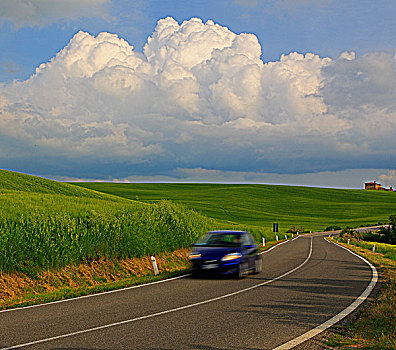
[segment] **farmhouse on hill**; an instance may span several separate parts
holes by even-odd
[[[365,190],[381,190],[390,191],[394,191],[392,187],[391,187],[388,189],[381,186],[381,184],[380,184],[375,181],[371,182],[366,182],[365,185]]]

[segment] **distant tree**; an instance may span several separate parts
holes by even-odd
[[[392,230],[391,226],[387,227],[381,227],[379,231],[380,236],[383,238],[383,242],[385,243],[392,244],[396,244],[396,232],[393,230]]]
[[[394,215],[390,215],[389,219],[390,225],[387,227],[381,227],[379,231],[380,240],[385,243],[392,244],[396,244],[396,214],[392,214]]]
[[[392,214],[394,215],[390,215],[389,219],[392,230],[395,231],[396,229],[396,214]]]
[[[351,227],[348,226],[342,230],[340,236],[345,239],[349,239],[347,238],[358,240],[356,241],[360,241],[363,237],[362,233],[351,228]]]

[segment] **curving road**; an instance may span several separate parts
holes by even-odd
[[[263,272],[257,275],[251,275],[242,280],[218,278],[198,278],[184,277],[153,284],[61,302],[34,307],[0,312],[0,349],[160,349],[195,349],[206,350],[229,349],[285,349],[291,348],[308,337],[317,333],[329,325],[324,323],[354,303],[360,303],[363,299],[356,300],[363,292],[369,293],[376,281],[371,279],[376,272],[363,260],[347,251],[325,240],[323,233],[310,236],[301,236],[263,254]]]

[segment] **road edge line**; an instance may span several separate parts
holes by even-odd
[[[148,286],[155,284],[162,283],[182,278],[192,275],[190,273],[179,276],[177,276],[152,282],[145,283],[131,286],[118,289],[115,289],[107,291],[94,293],[71,298],[58,300],[45,303],[26,306],[16,308],[12,308],[3,310],[0,310],[0,313],[4,313],[7,312],[24,310],[32,308],[40,307],[66,302],[68,302],[91,297],[95,297],[113,293],[120,292],[132,289]]]
[[[45,303],[31,305],[14,308],[7,309],[3,310],[0,310],[0,314],[7,312],[24,310],[32,308],[41,307],[49,305],[77,300],[92,297],[96,297],[112,293],[125,291],[127,290],[144,287],[160,283],[162,283],[190,276],[192,273],[187,273],[182,275],[168,278],[161,280],[131,286],[107,291],[84,295],[76,297],[58,300],[53,301]],[[259,255],[264,254],[290,241],[293,241],[301,236],[296,237],[296,238],[279,243],[269,249],[259,253]]]
[[[306,265],[312,256],[313,248],[313,237],[310,238],[310,250],[308,256],[301,264],[279,276],[272,279],[234,292],[210,299],[209,299],[175,308],[162,311],[155,313],[113,323],[82,330],[38,340],[22,344],[14,345],[8,347],[0,348],[0,350],[7,350],[23,348],[24,347],[34,345],[65,338],[90,332],[101,330],[134,322],[178,311],[187,309],[206,304],[231,297],[277,281],[291,274]]]
[[[291,349],[296,346],[314,337],[329,328],[343,319],[355,310],[366,300],[373,290],[378,280],[378,274],[377,270],[368,260],[352,251],[344,247],[333,242],[328,241],[325,236],[324,239],[329,243],[331,243],[343,249],[356,256],[365,262],[371,269],[372,273],[372,277],[370,282],[361,295],[357,297],[355,301],[346,308],[339,313],[320,325],[305,333],[273,349],[274,350],[286,350]]]

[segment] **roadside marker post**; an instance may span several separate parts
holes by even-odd
[[[277,232],[278,234],[279,227],[278,223],[273,223],[273,233],[275,233],[276,242],[277,241],[279,241],[279,238]]]
[[[286,234],[285,236],[285,240],[289,239],[288,238]]]
[[[375,253],[375,244],[373,244],[372,251],[372,253]]]
[[[292,232],[292,237],[293,239],[294,235]]]
[[[262,237],[262,245],[264,248],[265,244],[265,237]]]
[[[156,258],[153,256],[151,256],[152,263],[155,276],[156,275],[160,274],[159,273],[158,267],[157,265]]]
[[[347,243],[349,246],[350,242],[350,239],[348,239]]]

